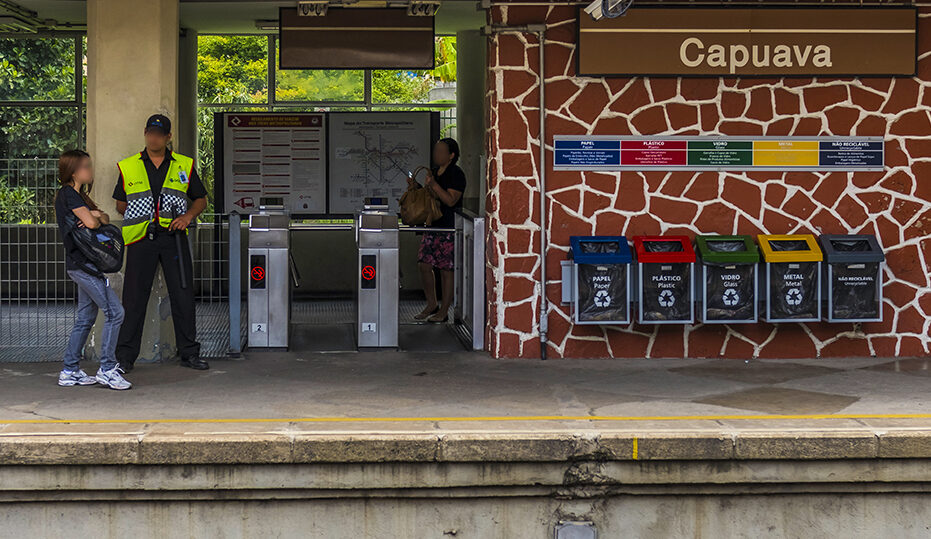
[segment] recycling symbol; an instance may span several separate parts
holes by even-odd
[[[594,303],[597,307],[608,307],[611,302],[611,298],[606,290],[598,290],[595,295],[593,299]]]
[[[736,306],[740,298],[736,289],[729,288],[724,291],[722,300],[725,306]]]
[[[802,295],[801,291],[797,288],[791,288],[786,292],[785,299],[787,304],[795,306],[801,304],[802,300]]]
[[[673,306],[675,302],[675,298],[671,290],[662,290],[659,295],[658,300],[659,305],[663,307],[669,307]]]

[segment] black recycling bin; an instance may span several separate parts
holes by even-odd
[[[758,320],[757,284],[758,278],[759,251],[751,236],[698,235],[696,239],[696,246],[701,263],[699,267],[701,271],[700,283],[701,289],[699,310],[701,321],[705,323],[752,323]]]
[[[812,322],[821,320],[821,268],[822,254],[813,235],[758,235],[758,242],[764,261],[765,270],[764,285],[766,300],[766,322]]]
[[[629,324],[631,320],[630,307],[630,267],[632,257],[626,236],[571,236],[570,241],[570,261],[563,265],[563,301],[572,304],[572,316],[575,324]]]
[[[634,242],[638,266],[638,299],[639,309],[638,322],[648,324],[677,324],[694,322],[694,287],[693,278],[695,255],[690,239],[685,236],[635,236]]]
[[[820,235],[819,242],[824,254],[825,261],[824,275],[826,291],[826,304],[827,318],[829,322],[862,322],[882,320],[882,265],[885,259],[882,249],[874,235]]]

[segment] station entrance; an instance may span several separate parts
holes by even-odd
[[[380,111],[322,112],[302,113],[217,113],[214,119],[216,144],[215,204],[230,216],[230,246],[230,303],[240,300],[243,325],[231,328],[231,352],[238,353],[236,342],[248,350],[279,349],[314,352],[392,349],[405,351],[448,352],[483,348],[484,248],[484,220],[468,209],[456,208],[454,218],[434,227],[423,223],[404,224],[399,221],[399,201],[417,169],[429,167],[433,146],[440,138],[439,113],[427,111]],[[423,235],[448,234],[454,241],[454,296],[445,321],[417,320],[426,305],[418,253]],[[440,271],[433,270],[438,302],[444,302]]]
[[[229,222],[228,242],[230,321],[229,349],[233,355],[252,350],[283,349],[300,352],[334,352],[394,349],[405,351],[447,352],[484,349],[484,119],[485,39],[480,33],[485,13],[454,1],[439,9],[410,11],[385,4],[353,8],[334,6],[317,15],[287,7],[277,10],[277,20],[267,22],[277,35],[269,41],[269,81],[277,81],[267,109],[220,107],[212,114],[215,209]],[[431,168],[432,147],[444,136],[458,139],[465,153],[458,160],[468,180],[454,218],[441,226],[407,225],[399,221],[399,200],[419,167]],[[444,232],[454,237],[454,296],[445,322],[416,319],[426,304],[417,254],[424,234]],[[339,74],[364,80],[361,94],[338,92],[342,103],[327,103]],[[293,108],[280,85],[303,77],[307,83],[293,85],[313,107]],[[410,81],[433,79],[430,92],[415,98],[424,105],[411,106]],[[435,270],[437,299],[442,302],[441,277]]]

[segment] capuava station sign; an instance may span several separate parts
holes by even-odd
[[[915,74],[917,10],[913,7],[841,8],[827,6],[796,8],[631,8],[624,17],[594,21],[583,12],[579,17],[578,71],[580,75],[601,76],[621,75],[688,76],[907,76]]]

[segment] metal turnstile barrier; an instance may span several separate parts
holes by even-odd
[[[465,343],[473,350],[484,350],[485,310],[486,306],[485,295],[485,220],[466,210],[460,210],[456,215],[456,228],[455,299],[454,308],[456,326]]]
[[[399,239],[398,216],[376,203],[367,203],[366,208],[356,218],[356,240],[358,248],[358,271],[356,336],[358,348],[398,348],[399,283]]]
[[[250,216],[249,227],[248,323],[248,346],[252,348],[287,348],[289,338],[291,293],[289,277],[290,265],[289,215],[281,209],[263,207],[261,212]]]

